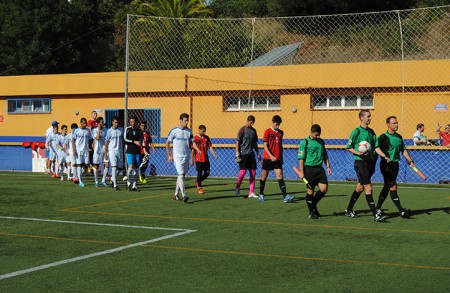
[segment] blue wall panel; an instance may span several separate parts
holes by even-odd
[[[4,170],[13,171],[13,170],[20,171],[32,171],[32,153],[31,148],[27,148],[27,149],[22,146],[0,146],[0,170]]]

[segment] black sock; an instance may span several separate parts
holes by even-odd
[[[379,197],[376,207],[376,209],[381,209],[382,206],[389,192],[389,190],[382,189],[379,195]]]
[[[260,193],[258,194],[264,195],[264,193],[265,185],[266,181],[260,180]]]
[[[317,204],[325,195],[326,194],[319,190],[318,190],[315,195],[313,199],[314,209],[318,210],[317,209]]]
[[[359,198],[361,193],[363,192],[361,191],[362,192],[358,192],[355,190],[352,195],[350,201],[348,205],[347,210],[353,210],[354,205]]]
[[[306,194],[306,201],[309,212],[310,213],[312,213],[314,210],[314,203],[313,194],[309,195],[310,194]]]
[[[391,191],[390,190],[390,195],[392,200],[400,212],[404,209],[402,207],[400,201],[400,200],[397,194],[397,191],[395,190]]]
[[[373,215],[375,216],[376,214],[376,212],[374,200],[372,194],[366,194],[366,200]]]
[[[283,197],[285,197],[287,193],[286,189],[286,185],[285,184],[284,179],[279,179],[278,182],[280,189],[282,193]]]
[[[197,185],[200,189],[202,186],[201,184],[202,180],[202,171],[197,171]]]
[[[208,177],[210,173],[209,171],[205,171],[201,177],[201,181],[203,181],[208,178]]]

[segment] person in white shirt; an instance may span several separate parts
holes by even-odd
[[[186,113],[182,113],[179,118],[180,120],[180,125],[172,129],[169,133],[165,146],[169,164],[173,162],[177,171],[178,175],[175,192],[173,199],[176,200],[181,200],[178,196],[178,192],[181,191],[183,202],[187,203],[189,199],[185,191],[184,178],[189,168],[191,153],[191,146],[201,155],[201,152],[197,145],[192,143],[194,138],[191,130],[187,127],[189,120],[189,115]],[[170,142],[173,146],[173,154],[170,153]]]
[[[117,185],[117,172],[118,168],[122,168],[123,164],[123,139],[124,129],[121,127],[119,127],[119,120],[117,116],[112,119],[112,126],[107,132],[105,142],[105,159],[109,161],[112,169],[111,173],[112,173],[112,181],[114,189],[118,191],[119,189]]]
[[[75,166],[76,162],[76,158],[73,154],[72,141],[73,134],[74,132],[78,127],[77,123],[72,123],[71,126],[72,132],[67,135],[65,141],[65,146],[64,146],[67,157],[66,161],[68,162],[68,180],[73,180],[74,182],[78,180],[77,179],[75,175],[76,173],[76,168]]]
[[[50,151],[47,147],[46,149],[46,174],[51,174],[50,170],[51,166],[51,161],[49,160],[50,152]],[[60,124],[58,122],[54,120],[53,122],[52,120],[51,126],[46,130],[45,134],[45,138],[47,141],[49,134],[50,136],[53,132],[53,126],[58,125]]]
[[[50,163],[50,167],[49,170],[50,170],[52,174],[52,178],[59,178],[58,169],[58,167],[56,163],[58,156],[57,142],[59,138],[59,126],[60,125],[56,124],[52,127],[52,133],[48,134],[46,138],[46,149],[49,150],[49,154],[47,157]]]
[[[99,117],[96,119],[97,127],[92,129],[93,141],[93,158],[92,162],[94,178],[95,182],[95,187],[99,187],[98,176],[98,171],[100,167],[101,163],[103,163],[104,159],[105,149],[104,149],[107,131],[105,127],[103,117]],[[102,185],[107,187],[105,173],[109,172],[105,167],[103,175]]]
[[[419,123],[416,128],[417,131],[415,132],[413,137],[414,143],[415,146],[426,145],[431,145],[431,143],[426,139],[428,138],[421,133],[423,133],[425,129],[424,124],[420,123]]]
[[[75,130],[72,135],[72,142],[73,154],[76,158],[76,162],[75,166],[77,170],[78,179],[80,188],[85,186],[82,180],[82,166],[89,166],[90,161],[89,160],[89,139],[91,139],[91,134],[90,129],[86,128],[87,124],[87,118],[80,118],[80,127]]]
[[[59,175],[61,178],[61,182],[62,180],[63,182],[64,178],[63,172],[65,167],[67,167],[66,153],[64,146],[65,142],[66,144],[67,130],[68,130],[67,125],[62,125],[61,129],[61,133],[58,138],[56,146],[57,147],[57,151],[59,167]],[[69,173],[68,168],[67,168],[67,173],[68,171]]]

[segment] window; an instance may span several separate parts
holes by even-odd
[[[19,98],[17,99],[7,99],[7,103],[8,113],[51,113],[51,98]]]
[[[255,97],[248,98],[248,97],[243,98],[237,97],[223,97],[223,110],[228,111],[238,111],[257,110],[255,111],[262,110],[260,111],[267,110],[280,110],[280,96],[259,96]]]
[[[312,96],[313,109],[373,109],[374,105],[373,96]]]

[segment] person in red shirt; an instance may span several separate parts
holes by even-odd
[[[191,165],[195,164],[194,163],[194,158],[196,163],[197,177],[196,183],[198,190],[198,194],[204,194],[202,187],[202,182],[209,176],[210,172],[210,164],[208,154],[208,150],[209,148],[215,159],[218,157],[213,149],[211,141],[209,137],[205,134],[206,130],[206,126],[201,124],[198,128],[198,134],[194,138],[193,144],[194,142],[202,153],[199,153],[192,147]]]
[[[94,129],[98,127],[97,118],[98,113],[94,110],[91,113],[91,119],[87,121],[87,128],[90,130],[92,138],[94,137],[92,132],[93,130]],[[93,153],[94,155],[93,147],[94,139],[91,139],[89,141],[89,156],[90,162],[93,162]],[[90,164],[88,167],[87,165],[87,170],[89,173],[93,173],[93,168]]]
[[[141,121],[139,126],[143,134],[142,137],[143,138],[141,144],[141,153],[143,156],[142,160],[139,167],[139,181],[144,184],[148,183],[145,177],[145,173],[149,163],[150,153],[150,147],[152,148],[153,154],[156,154],[156,151],[154,145],[152,141],[151,135],[147,129],[146,128],[146,121]]]
[[[446,146],[450,147],[450,124],[445,125],[445,131],[440,131],[441,127],[442,127],[440,123],[438,123],[438,126],[436,132],[438,133],[442,140],[442,146]]]
[[[262,168],[262,173],[260,181],[260,193],[258,198],[261,202],[265,201],[264,197],[264,193],[265,185],[268,174],[270,170],[274,170],[282,193],[284,202],[291,202],[295,198],[287,194],[285,183],[283,177],[283,172],[282,168],[283,162],[283,150],[282,141],[284,133],[279,127],[282,121],[281,117],[279,115],[275,115],[272,119],[272,127],[267,129],[264,133],[263,140],[264,150]]]

